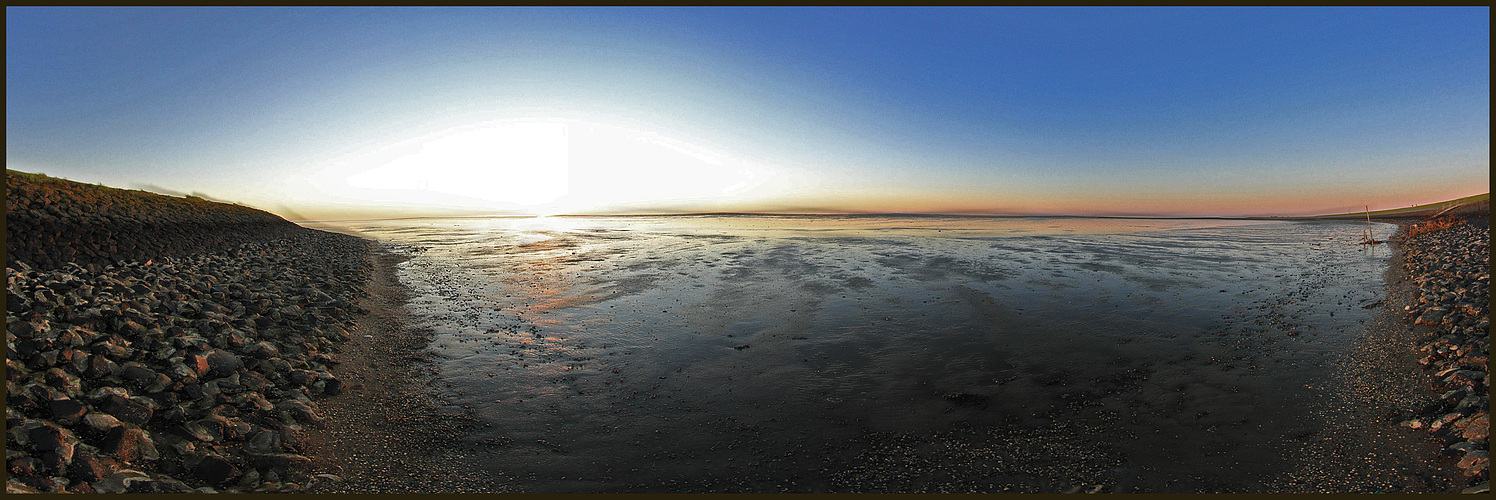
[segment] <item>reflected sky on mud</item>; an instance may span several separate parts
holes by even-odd
[[[1283,472],[1286,446],[1316,426],[1305,407],[1320,394],[1330,362],[1363,326],[1381,292],[1387,248],[1355,246],[1365,225],[1337,222],[897,216],[679,216],[422,219],[360,223],[351,228],[414,254],[399,270],[421,326],[434,330],[444,398],[493,426],[471,437],[494,472],[514,478],[531,491],[874,491],[942,491],[1056,491],[1103,484],[1107,491],[1253,491]],[[990,477],[977,481],[959,470],[987,470]]]

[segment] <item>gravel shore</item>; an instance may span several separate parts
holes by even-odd
[[[1420,339],[1416,348],[1422,356],[1417,362],[1427,374],[1427,388],[1439,397],[1435,401],[1412,410],[1413,416],[1399,425],[1428,434],[1444,446],[1443,454],[1453,459],[1470,484],[1463,491],[1472,493],[1489,492],[1489,303],[1489,214],[1448,218],[1404,226],[1394,238],[1403,253],[1400,263],[1406,273],[1410,303],[1402,307],[1406,320]],[[1444,229],[1426,230],[1448,225]]]
[[[350,340],[338,347],[342,362],[335,371],[345,383],[345,394],[320,401],[328,425],[311,431],[308,450],[315,460],[314,467],[338,475],[343,481],[315,483],[308,492],[323,493],[497,493],[509,490],[499,475],[476,469],[478,461],[470,459],[474,446],[463,439],[479,426],[465,414],[440,411],[433,398],[434,366],[423,353],[431,338],[430,332],[413,327],[406,305],[408,292],[395,276],[396,266],[408,257],[394,251],[377,251],[368,255],[373,272],[365,289],[368,313],[360,315]]]

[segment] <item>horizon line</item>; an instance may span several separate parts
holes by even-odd
[[[646,212],[628,213],[584,213],[538,214],[504,213],[453,215],[429,215],[325,219],[302,219],[294,222],[347,222],[387,220],[488,218],[598,217],[640,217],[743,216],[787,216],[791,217],[830,216],[976,217],[1011,218],[1035,217],[1040,218],[1152,219],[1157,220],[1275,220],[1320,219],[1357,216],[1386,217],[1414,217],[1419,212],[1437,208],[1446,208],[1473,203],[1489,199],[1490,192],[1438,202],[1409,207],[1360,212],[1350,212],[1304,215],[1159,215],[1137,214],[1031,214],[967,212],[881,212],[859,211],[801,211],[793,212],[757,211]]]

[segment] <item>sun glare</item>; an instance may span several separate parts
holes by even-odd
[[[385,190],[392,189],[413,189],[505,204],[532,206],[554,201],[569,192],[569,148],[565,123],[519,122],[514,123],[493,123],[456,130],[425,141],[412,153],[348,177],[347,184],[360,188]]]
[[[538,215],[627,211],[718,209],[803,188],[807,184],[801,175],[785,175],[795,171],[744,158],[721,149],[653,131],[583,120],[539,119],[527,121],[496,120],[429,133],[375,150],[366,150],[325,170],[312,180],[323,192],[344,198],[406,206],[444,207],[471,210]]]

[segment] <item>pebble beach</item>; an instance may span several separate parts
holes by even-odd
[[[444,413],[427,398],[425,365],[419,354],[429,333],[407,329],[399,283],[391,271],[398,260],[367,239],[303,228],[271,214],[235,205],[106,188],[7,171],[7,492],[489,492],[524,489],[523,485],[490,484],[464,470],[458,436],[474,424]],[[1399,432],[1420,433],[1443,448],[1428,464],[1459,469],[1465,481],[1451,491],[1488,492],[1489,460],[1489,213],[1448,219],[1435,227],[1405,221],[1392,242],[1400,251],[1384,308],[1396,308],[1406,330],[1418,338],[1419,367],[1430,391],[1389,426]]]

